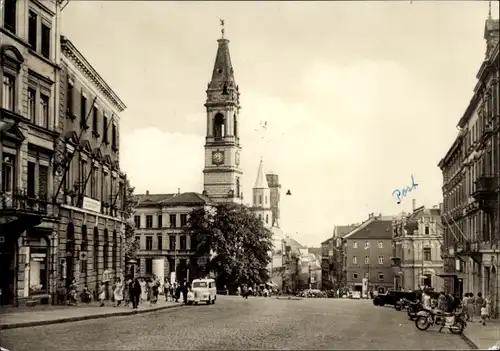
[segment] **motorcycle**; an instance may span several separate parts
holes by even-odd
[[[455,313],[448,313],[437,310],[424,309],[418,312],[417,315],[418,318],[415,321],[415,325],[417,329],[424,331],[428,329],[431,325],[435,325],[440,327],[440,331],[444,328],[448,328],[452,334],[461,334],[468,324],[465,320],[463,312]]]
[[[410,303],[410,301],[409,300],[405,298],[401,298],[398,302],[396,302],[395,306],[394,306],[397,311],[401,311],[407,309]]]
[[[410,304],[407,309],[407,313],[410,320],[415,320],[417,317],[417,313],[423,309],[421,302],[417,301],[413,302],[410,302]]]

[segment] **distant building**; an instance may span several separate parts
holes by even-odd
[[[443,279],[439,277],[443,272],[443,261],[441,257],[442,240],[443,232],[441,222],[441,213],[439,208],[426,209],[424,206],[415,209],[415,200],[413,200],[414,209],[412,214],[408,214],[404,213],[399,216],[394,218],[392,225],[393,237],[393,261],[395,270],[394,287],[397,290],[403,289],[406,291],[419,289],[422,286],[432,287],[436,291],[443,291]]]
[[[368,289],[370,290],[382,288],[386,290],[393,287],[393,278],[391,261],[392,253],[392,216],[375,216],[372,212],[367,220],[343,237],[344,267],[346,274],[346,284],[348,288],[354,291],[362,291],[363,278],[368,279]]]

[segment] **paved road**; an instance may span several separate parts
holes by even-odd
[[[412,322],[408,321],[405,314],[386,307],[375,307],[368,301],[325,299],[311,299],[298,301],[256,298],[246,300],[236,297],[219,296],[216,305],[187,306],[176,309],[138,315],[85,321],[63,324],[0,331],[1,345],[13,351],[32,350],[129,350],[201,349],[375,349],[467,349],[466,345],[458,335],[453,335],[448,332],[438,333],[436,329],[424,332],[417,330]]]

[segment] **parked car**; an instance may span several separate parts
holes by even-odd
[[[411,301],[417,300],[417,292],[390,291],[386,292],[388,293],[382,294],[378,294],[373,300],[373,304],[376,306],[381,306],[388,305],[395,306],[399,302],[401,298],[405,298]]]

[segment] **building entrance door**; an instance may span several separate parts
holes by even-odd
[[[0,305],[9,305],[14,303],[15,293],[15,273],[16,261],[15,246],[11,243],[7,246],[6,242],[0,250],[0,267],[1,271],[0,278]]]

